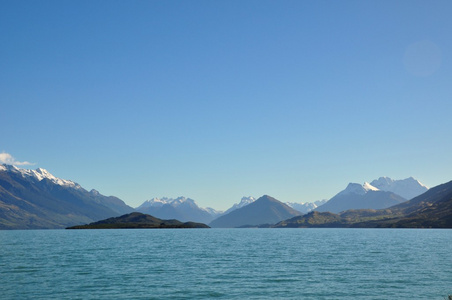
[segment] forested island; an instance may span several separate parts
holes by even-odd
[[[65,229],[135,229],[154,229],[177,228],[211,228],[206,225],[201,223],[191,222],[186,222],[184,223],[177,220],[164,220],[145,214],[137,212],[133,212],[119,217],[114,217],[84,225],[80,225],[68,227]]]

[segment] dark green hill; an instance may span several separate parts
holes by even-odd
[[[300,213],[287,205],[269,196],[265,195],[258,199],[252,203],[241,208],[233,211],[216,219],[209,224],[212,227],[228,228],[256,226],[264,224],[275,224],[285,219],[295,216],[300,215]]]
[[[321,212],[313,211],[309,213],[301,216],[299,216],[280,222],[273,227],[282,228],[295,228],[318,227],[345,227],[343,219],[338,215],[333,213],[327,212]]]
[[[308,214],[283,221],[273,226],[278,228],[291,227],[349,227],[374,228],[452,228],[452,181],[432,188],[423,194],[403,203],[391,207],[386,209],[374,210],[370,209],[352,210],[348,210],[339,214],[316,212],[312,212]]]
[[[201,223],[188,222],[184,223],[177,220],[164,220],[145,214],[137,212],[133,212],[119,217],[110,218],[96,222],[85,225],[81,225],[69,227],[66,229],[121,229],[144,228],[156,229],[159,228],[210,228],[206,225]]]

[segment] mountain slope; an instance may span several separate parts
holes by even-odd
[[[95,191],[88,192],[79,185],[71,181],[56,178],[44,169],[26,170],[8,165],[0,165],[0,229],[7,229],[63,228],[72,225],[90,222],[109,217],[116,216],[133,211],[131,207],[127,206],[123,201],[115,197],[106,197]]]
[[[362,185],[355,183],[350,183],[347,188],[339,193],[324,204],[315,209],[316,211],[323,212],[339,213],[339,212],[351,209],[383,209],[406,201],[406,199],[394,193],[380,190],[366,182]]]
[[[301,214],[287,205],[269,196],[265,195],[250,204],[235,210],[212,221],[209,226],[213,227],[230,228],[246,226],[255,226],[265,224],[274,224],[283,220]]]

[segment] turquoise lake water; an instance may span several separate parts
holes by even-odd
[[[0,231],[0,299],[261,299],[442,299],[452,292],[452,230],[384,229],[194,229],[142,230],[52,230]]]

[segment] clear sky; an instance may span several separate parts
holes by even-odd
[[[18,161],[35,163],[25,168],[42,167],[59,177],[76,181],[88,190],[94,188],[107,195],[116,195],[134,208],[149,198],[187,196],[202,205],[224,210],[247,195],[257,197],[267,194],[285,202],[308,202],[332,197],[350,182],[362,183],[383,176],[400,179],[412,176],[431,187],[452,180],[452,1],[260,1],[3,1],[0,5],[0,151],[11,155]]]

